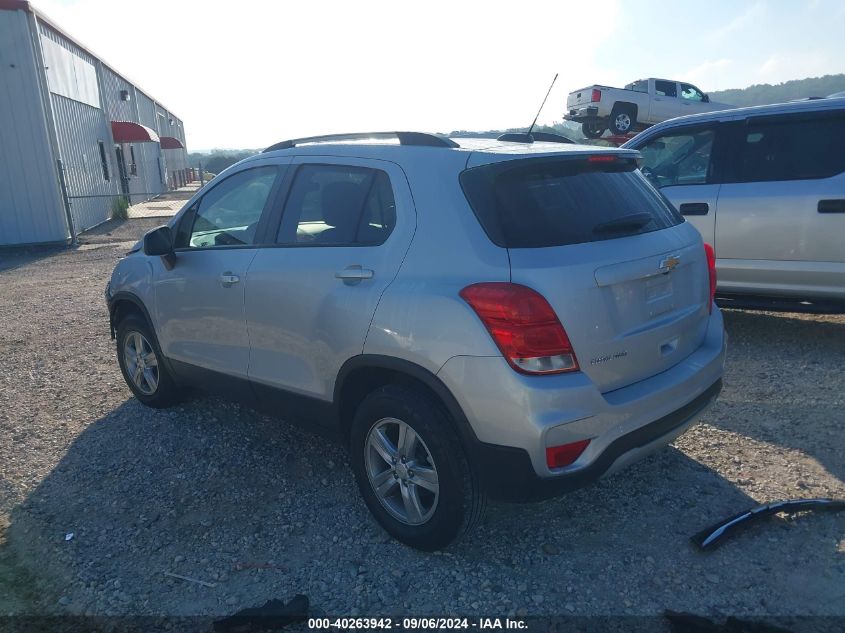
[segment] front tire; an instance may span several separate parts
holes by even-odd
[[[118,362],[125,381],[136,398],[145,405],[155,408],[164,408],[172,405],[180,400],[181,392],[163,360],[157,341],[145,319],[133,314],[126,317],[118,323],[116,334]]]
[[[472,473],[458,438],[447,415],[435,398],[421,390],[397,385],[387,385],[376,390],[366,397],[356,411],[351,430],[351,464],[361,493],[367,506],[380,525],[394,538],[416,549],[431,551],[442,548],[469,532],[479,521],[486,506],[486,498],[477,479]]]

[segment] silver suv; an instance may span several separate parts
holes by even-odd
[[[642,152],[641,169],[702,234],[704,241],[713,245],[717,253],[719,299],[764,307],[808,302],[819,308],[845,311],[845,248],[841,239],[845,232],[845,99],[824,99],[737,109],[676,118],[650,128],[622,146]]]
[[[637,152],[548,142],[456,141],[433,135],[405,132],[304,139],[279,143],[223,172],[197,194],[169,224],[150,232],[115,268],[106,292],[119,364],[132,393],[148,406],[163,407],[175,402],[185,386],[197,386],[335,433],[346,445],[361,494],[378,522],[398,540],[427,551],[445,546],[479,520],[487,498],[526,500],[552,496],[587,484],[670,442],[698,418],[720,391],[726,341],[720,312],[714,305],[715,271],[712,250],[636,169]]]

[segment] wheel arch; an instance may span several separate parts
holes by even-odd
[[[615,113],[621,110],[629,112],[632,116],[632,124],[637,122],[638,116],[638,106],[636,103],[621,101],[615,102],[611,112],[610,118],[612,119]]]
[[[144,318],[154,335],[155,334],[152,320],[148,310],[141,299],[135,294],[125,291],[119,291],[112,296],[109,301],[109,310],[110,330],[111,338],[115,339],[117,325],[123,317],[131,313],[135,313]]]
[[[425,368],[410,361],[388,356],[369,354],[363,354],[351,358],[345,362],[339,371],[334,390],[334,399],[339,427],[344,442],[348,444],[352,418],[357,407],[364,398],[376,388],[389,384],[402,384],[420,388],[434,397],[445,409],[451,422],[462,441],[468,459],[474,451],[470,450],[472,443],[478,441],[459,403],[445,384],[434,374]]]

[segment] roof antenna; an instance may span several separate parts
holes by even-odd
[[[551,84],[534,120],[528,130],[526,135],[530,136],[532,131],[535,126],[540,114],[551,91],[551,90],[555,83],[559,73],[556,73]]]

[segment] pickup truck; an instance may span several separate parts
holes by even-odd
[[[623,135],[665,120],[684,115],[733,108],[729,105],[711,102],[708,95],[692,84],[670,80],[651,78],[638,80],[626,85],[623,89],[597,85],[590,86],[568,94],[565,119],[581,123],[584,135],[588,138],[599,138],[608,127],[614,135]]]

